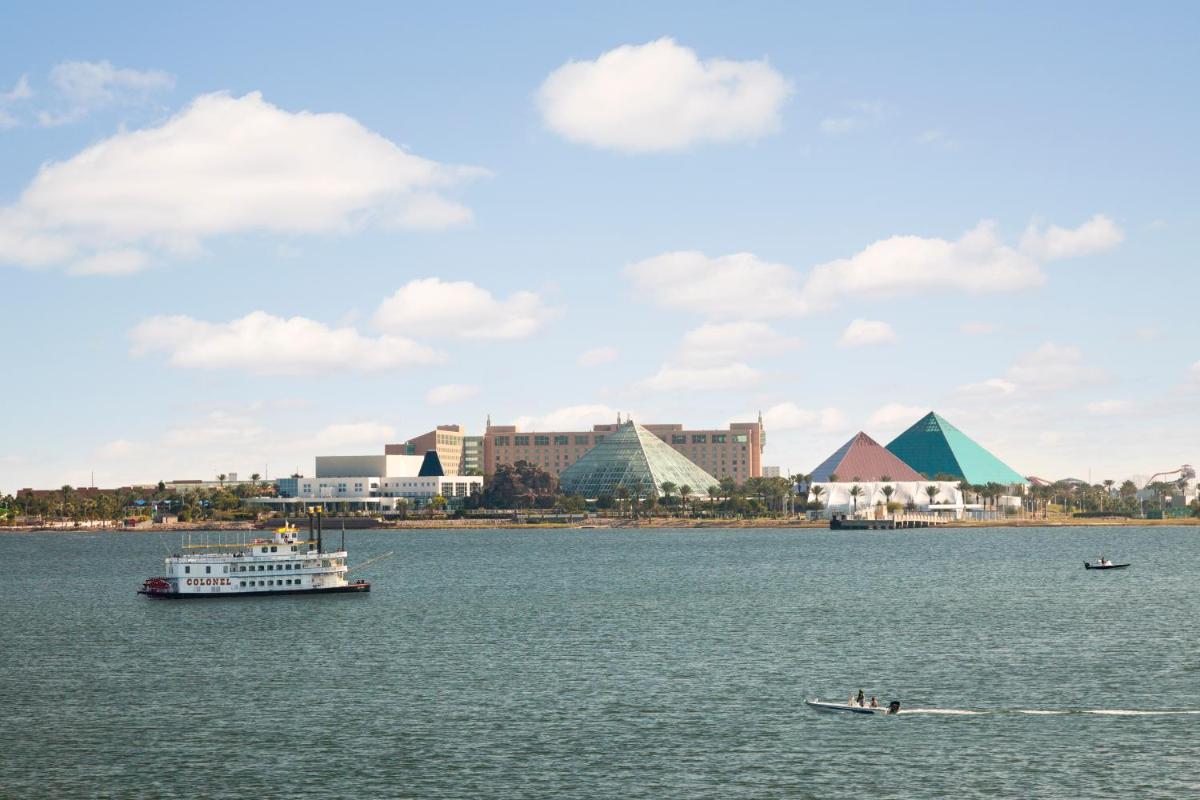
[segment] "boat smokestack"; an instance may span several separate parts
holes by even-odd
[[[322,520],[322,508],[317,508],[317,551],[319,555],[323,549],[322,536],[323,531]]]

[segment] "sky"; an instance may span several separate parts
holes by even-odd
[[[1025,475],[1121,480],[1200,461],[1200,331],[1197,302],[1199,9],[1192,3],[843,3],[369,4],[212,3],[194,6],[118,3],[7,5],[0,59],[0,331],[7,345],[0,436],[0,493],[65,484],[111,486],[238,473],[311,474],[313,455],[368,453],[450,422],[482,434],[486,419],[531,430],[586,429],[628,413],[637,421],[713,428],[764,414],[768,440],[762,463],[804,473],[860,429],[884,443],[933,409]]]

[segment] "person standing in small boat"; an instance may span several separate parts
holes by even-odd
[[[860,707],[865,707],[865,697],[864,690],[860,689],[857,695],[854,703]]]
[[[876,697],[872,696],[870,700],[870,704],[869,707],[873,709],[878,708],[878,703]]]

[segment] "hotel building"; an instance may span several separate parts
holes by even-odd
[[[385,444],[385,455],[423,455],[432,449],[437,452],[446,475],[462,475],[468,470],[463,466],[465,440],[468,438],[462,425],[439,425],[436,429],[398,444]]]
[[[755,422],[732,423],[728,429],[685,429],[681,424],[650,424],[642,426],[717,479],[732,478],[739,483],[762,474],[761,455],[766,442],[761,418]],[[524,460],[537,465],[556,476],[619,428],[619,424],[596,424],[591,431],[573,431],[523,432],[515,426],[488,425],[483,440],[483,474],[493,474],[499,465]]]

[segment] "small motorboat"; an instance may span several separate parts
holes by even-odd
[[[1092,564],[1084,561],[1085,569],[1090,570],[1100,570],[1121,569],[1129,567],[1130,563],[1115,564],[1110,562]]]
[[[899,713],[900,707],[899,701],[893,701],[886,707],[877,707],[861,706],[854,704],[824,702],[817,699],[805,701],[806,705],[818,712],[827,713],[848,713],[864,715],[885,715]]]

